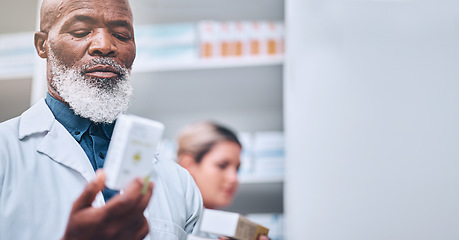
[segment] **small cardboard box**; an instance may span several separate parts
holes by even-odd
[[[240,214],[225,211],[217,210],[206,209],[204,210],[200,229],[201,231],[220,236],[227,237],[239,240],[257,240],[260,235],[268,235],[269,229],[263,226],[251,221],[245,217]]]

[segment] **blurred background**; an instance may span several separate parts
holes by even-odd
[[[238,132],[244,146],[240,176],[241,186],[235,201],[227,210],[243,213],[272,228],[271,239],[346,239],[459,239],[459,85],[459,1],[397,0],[132,0],[131,4],[134,14],[137,55],[133,70],[134,96],[129,112],[166,123],[166,132],[161,151],[174,159],[176,132],[185,125],[198,120],[209,119],[226,125]],[[0,19],[0,120],[4,121],[20,114],[45,94],[44,61],[37,57],[33,47],[33,33],[36,29],[39,1],[1,0]]]

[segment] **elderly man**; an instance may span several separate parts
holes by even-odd
[[[105,177],[103,171],[95,171],[102,168],[116,117],[126,110],[132,90],[129,77],[136,50],[134,38],[132,14],[127,0],[44,0],[41,8],[40,31],[35,34],[35,46],[39,56],[47,59],[47,73],[48,95],[21,115],[0,125],[0,239],[142,239],[148,234],[151,239],[183,239],[192,232],[202,210],[202,198],[193,180],[187,172],[170,161],[155,161],[153,182],[149,185],[146,193],[142,194],[143,182],[137,178],[120,194],[104,187]]]

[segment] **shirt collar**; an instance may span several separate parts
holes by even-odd
[[[111,138],[113,132],[116,120],[115,121],[115,122],[110,124],[105,123],[103,124],[102,125],[102,129],[105,135],[108,139],[112,139]]]
[[[79,142],[82,136],[89,128],[93,124],[97,124],[87,119],[82,117],[75,114],[73,110],[63,103],[54,98],[48,93],[45,100],[47,104],[51,110],[57,121],[59,121],[74,138]],[[100,125],[103,130],[103,132],[108,139],[110,139],[113,132],[114,123],[110,124],[105,124],[105,123]]]

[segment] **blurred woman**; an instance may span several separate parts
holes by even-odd
[[[212,209],[222,208],[231,204],[238,187],[238,176],[237,174],[240,164],[241,145],[236,135],[230,130],[220,125],[210,122],[198,122],[184,128],[178,136],[178,150],[177,155],[178,163],[188,170],[193,177],[201,192],[203,199],[204,207]]]

